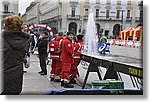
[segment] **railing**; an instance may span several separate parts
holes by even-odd
[[[110,43],[112,45],[124,46],[129,47],[142,47],[143,46],[143,42],[138,41],[126,40],[122,40],[112,39],[108,39],[108,43]]]
[[[132,20],[132,17],[126,17],[126,21],[129,22],[133,21]]]
[[[76,20],[80,20],[80,15],[67,15],[67,19]]]
[[[109,20],[116,21],[121,21],[122,20],[121,16],[120,18],[118,18],[115,16],[109,16],[107,19],[106,16],[95,16],[95,20],[99,20],[102,21],[100,20],[109,21]],[[86,21],[88,19],[88,15],[85,15],[83,16]]]
[[[132,1],[127,1],[127,5],[132,5]]]
[[[141,16],[141,18],[139,17],[135,17],[135,21],[138,22],[142,22],[143,20]]]
[[[107,19],[106,16],[96,16],[96,18],[95,16],[96,20],[110,20],[117,21],[121,21],[121,18],[117,18],[116,16],[109,16]]]
[[[117,5],[121,5],[121,1],[117,1]]]

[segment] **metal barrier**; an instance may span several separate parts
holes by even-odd
[[[106,41],[112,45],[118,45],[123,46],[136,47],[142,47],[143,45],[143,43],[139,41],[125,40],[112,39],[108,39],[108,41]]]
[[[96,72],[98,74],[99,80],[114,79],[118,80],[119,78],[121,79],[120,73],[123,73],[129,75],[131,80],[132,80],[132,82],[133,86],[137,88],[137,89],[141,89],[141,86],[140,88],[139,83],[142,87],[143,85],[143,73],[142,62],[140,60],[129,58],[127,58],[127,62],[123,62],[125,61],[120,59],[124,58],[126,57],[118,56],[97,56],[85,54],[81,54],[81,60],[91,63],[90,64],[87,70],[87,71],[82,88],[83,89],[84,89],[86,82],[88,78],[89,73],[92,72]],[[102,78],[98,68],[98,66],[100,66],[107,69],[107,71],[103,79]]]

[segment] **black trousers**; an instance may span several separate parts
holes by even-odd
[[[40,55],[39,53],[39,58],[41,70],[45,73],[47,74],[46,62],[47,58],[47,54],[44,54]]]

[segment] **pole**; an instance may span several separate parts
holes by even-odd
[[[122,18],[121,22],[122,26],[121,24],[121,30],[123,30],[123,9],[122,11]]]

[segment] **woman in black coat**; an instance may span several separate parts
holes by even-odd
[[[2,36],[3,44],[2,51],[3,69],[3,89],[1,94],[4,95],[16,95],[20,94],[22,90],[23,78],[23,66],[25,54],[25,49],[27,45],[28,41],[30,37],[30,35],[21,31],[22,29],[22,23],[23,23],[20,17],[18,16],[9,16],[4,19],[5,28],[4,26],[4,31],[2,32]]]

